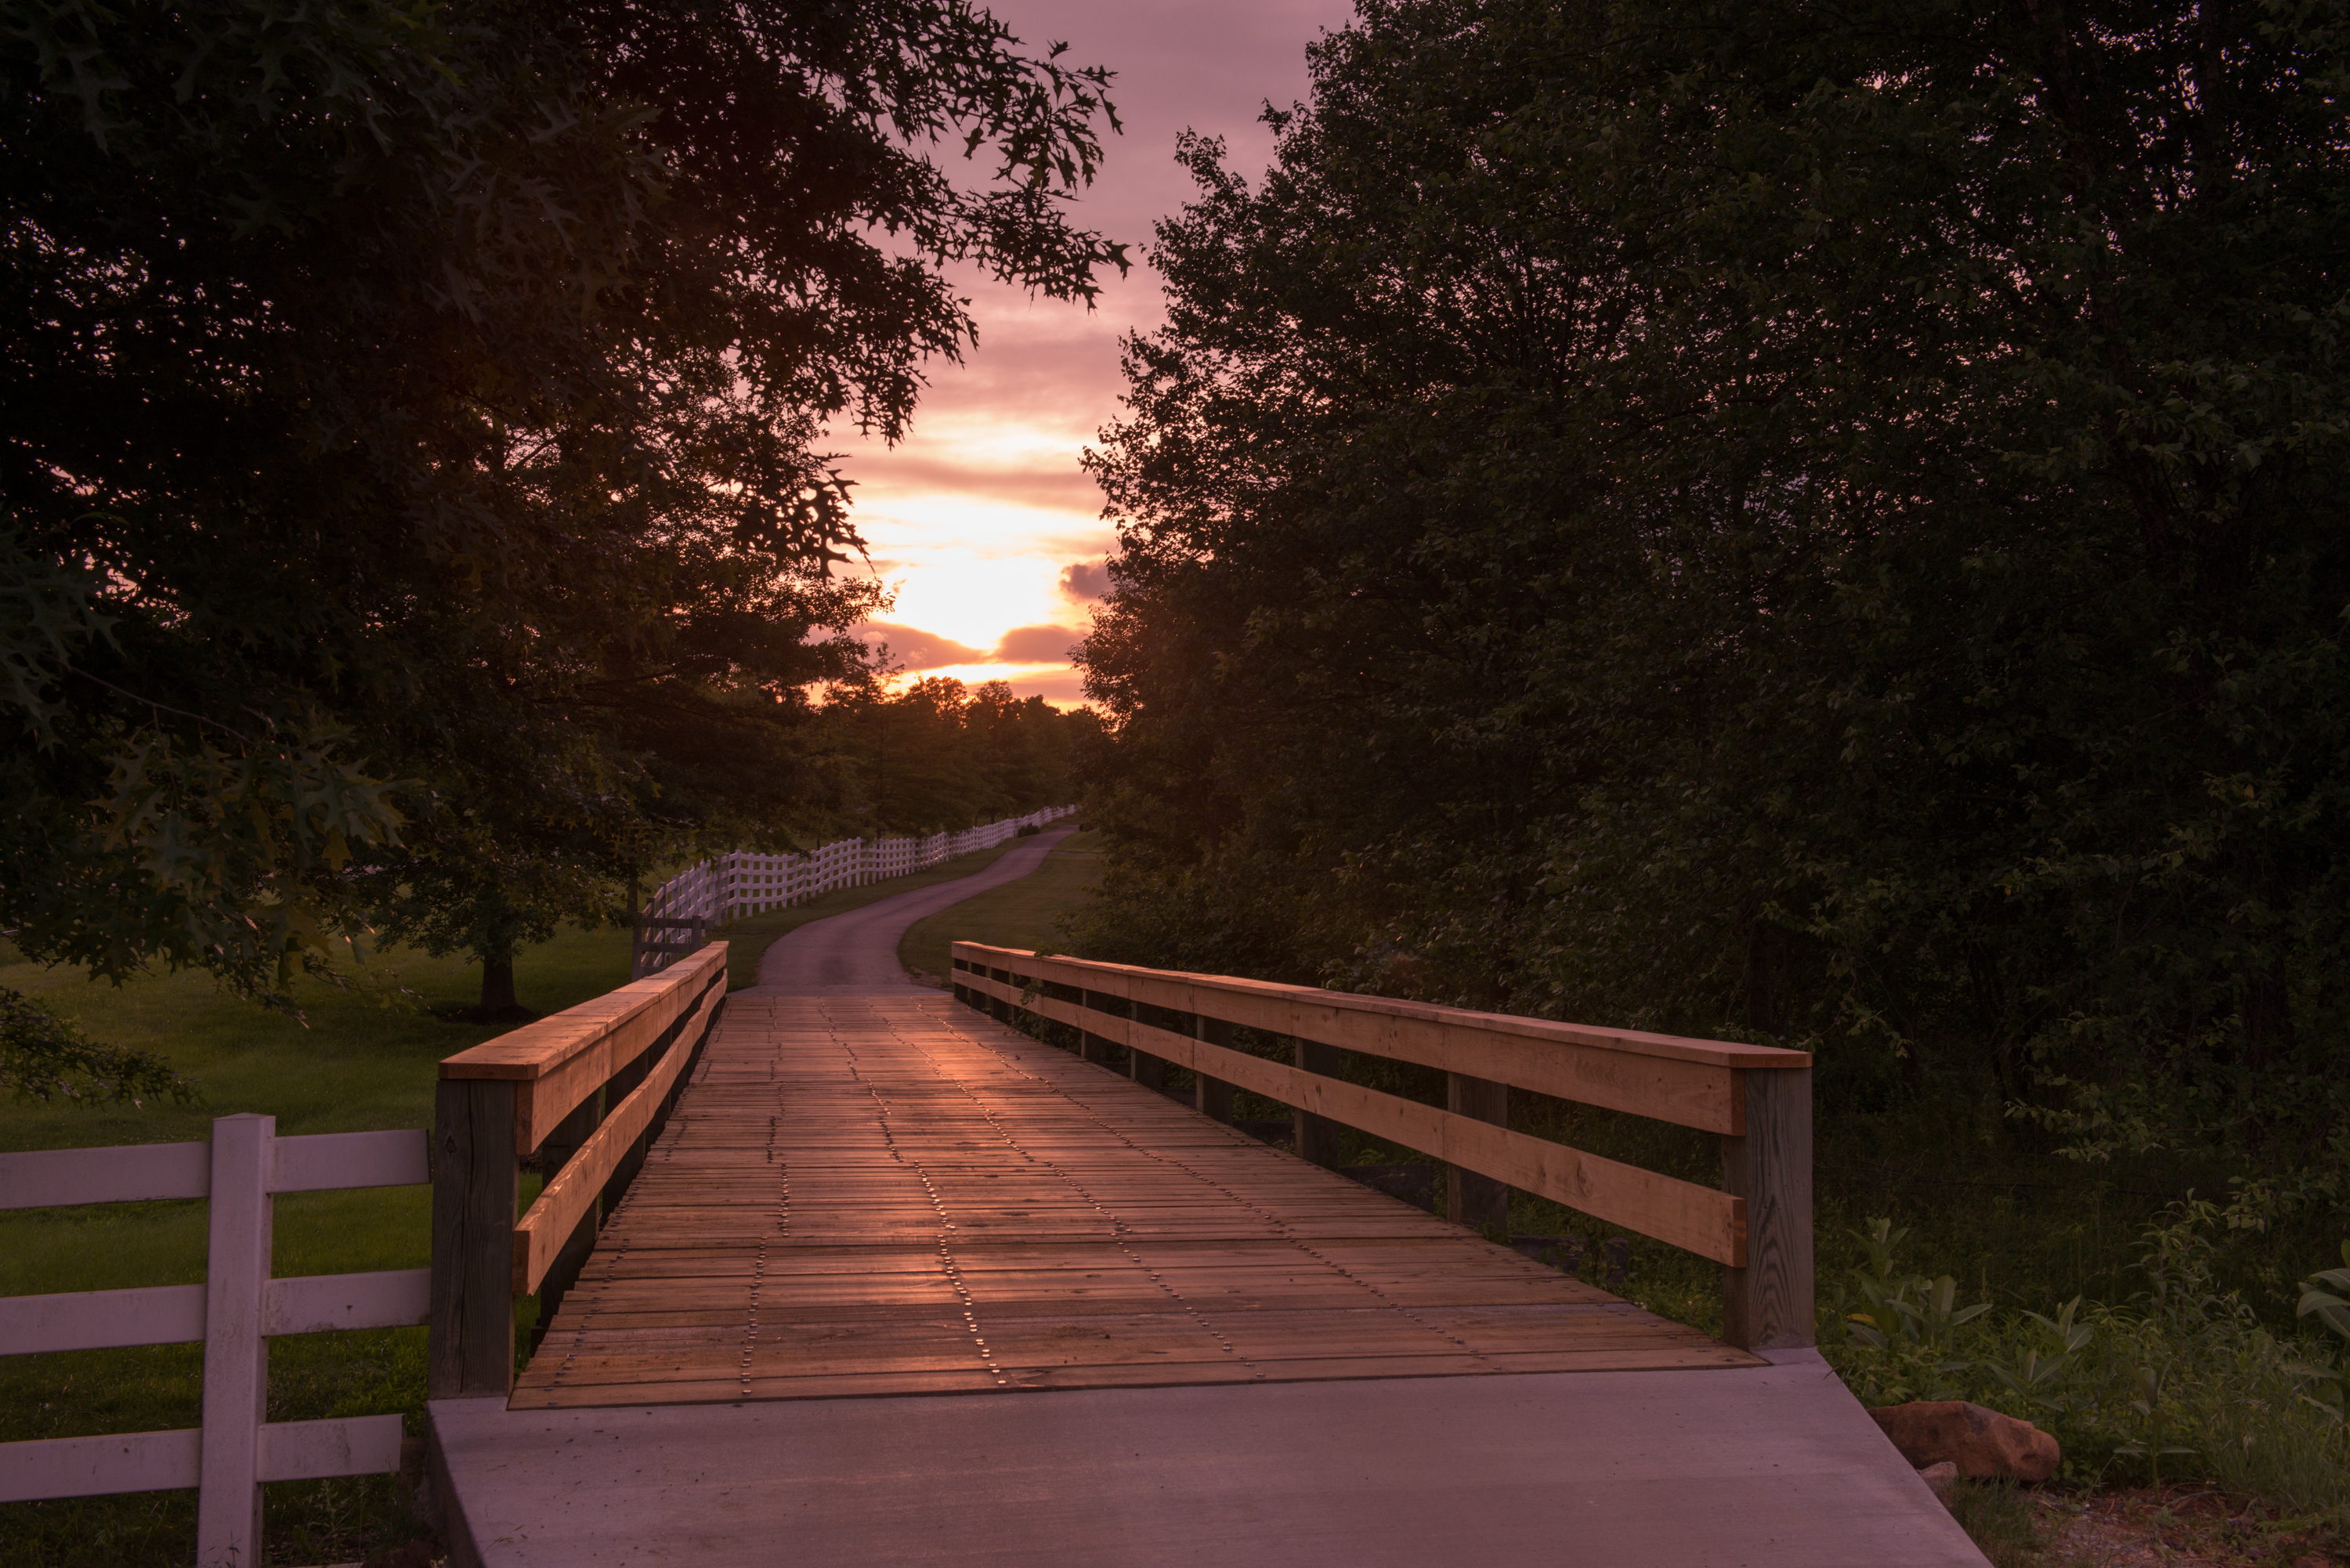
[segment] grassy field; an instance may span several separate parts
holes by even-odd
[[[500,1031],[457,1016],[478,997],[478,970],[400,950],[375,957],[352,991],[308,981],[296,987],[307,1026],[223,994],[203,975],[147,978],[118,989],[29,964],[0,944],[0,983],[40,998],[102,1041],[151,1050],[199,1081],[203,1105],[87,1108],[0,1104],[0,1148],[12,1150],[206,1139],[213,1116],[248,1110],[276,1116],[281,1135],[429,1126],[436,1061]],[[205,1215],[202,1202],[92,1206],[0,1215],[0,1294],[39,1293],[196,1282],[204,1277]],[[191,1426],[200,1419],[201,1348],[181,1345],[8,1358],[0,1364],[0,1441]],[[0,1506],[0,1563],[11,1568],[178,1564],[191,1553],[195,1500],[190,1491]],[[422,1329],[294,1336],[271,1343],[269,1419],[286,1420],[401,1411],[417,1431],[423,1395]],[[281,1276],[418,1267],[428,1262],[429,1192],[419,1188],[289,1195],[276,1201],[273,1271]],[[346,1561],[420,1532],[388,1477],[269,1487],[268,1561],[287,1563]],[[626,932],[567,932],[519,959],[517,986],[526,1006],[556,1012],[626,981],[629,949]]]
[[[1033,875],[977,895],[914,925],[899,943],[899,960],[908,969],[943,978],[950,967],[950,943],[960,939],[1030,950],[1055,950],[1063,944],[1055,921],[1089,898],[1099,873],[1098,835],[1080,830],[1061,843]]]

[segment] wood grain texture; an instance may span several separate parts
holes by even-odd
[[[428,1346],[428,1392],[431,1398],[503,1397],[509,1391],[513,1365],[512,1237],[518,1190],[518,1157],[515,1143],[514,1084],[509,1080],[442,1078],[437,1086],[432,1150],[432,1272]]]
[[[1351,1126],[1720,1262],[1741,1269],[1745,1265],[1745,1198],[1714,1190],[1347,1082],[1226,1049],[1134,1021],[1093,1014],[1090,1026],[1128,1045],[1219,1076],[1313,1115]],[[1029,1002],[1030,1011],[1063,1023],[1081,1023],[1076,1007],[1039,994]],[[985,996],[1017,999],[1018,990],[974,974],[971,983]],[[1302,1141],[1300,1156],[1312,1158]]]
[[[1813,1197],[1810,1072],[1747,1075],[1744,1086],[1747,1135],[1723,1140],[1725,1188],[1746,1199],[1748,1233],[1746,1267],[1724,1269],[1724,1340],[1755,1351],[1808,1346],[1814,1343]]]
[[[650,1046],[681,1015],[700,1004],[706,985],[723,982],[727,944],[715,941],[657,973],[444,1059],[440,1065],[442,1079],[502,1079],[525,1085],[515,1094],[517,1147],[525,1155],[536,1149],[559,1123],[627,1063]]]
[[[1628,1366],[1690,1368],[1755,1366],[1754,1359],[1207,1118],[1128,1078],[1006,1028],[941,993],[769,995],[732,998],[681,1099],[514,1390],[515,1408],[1429,1376]],[[981,1002],[1003,1001],[1003,983],[958,971]]]
[[[601,1124],[541,1191],[532,1207],[514,1227],[512,1252],[514,1294],[536,1293],[563,1245],[587,1217],[601,1191],[651,1123],[724,997],[723,969],[717,981],[704,988],[696,1011],[641,1081],[605,1114]]]
[[[1490,1079],[1561,1097],[1734,1136],[1742,1106],[1724,1070],[1797,1070],[1811,1065],[1807,1053],[1576,1024],[1234,978],[1182,974],[956,942],[952,950],[966,961],[1181,1012],[1202,1013],[1276,1034],[1303,1038]]]

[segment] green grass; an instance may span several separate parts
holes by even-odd
[[[242,1110],[274,1115],[282,1135],[429,1126],[437,1061],[501,1029],[454,1019],[479,996],[477,969],[401,950],[377,956],[352,992],[309,981],[296,988],[308,1027],[221,993],[205,976],[148,977],[118,989],[23,962],[11,948],[0,947],[0,983],[38,997],[105,1042],[150,1049],[200,1082],[201,1106],[88,1107],[0,1105],[0,1150],[206,1140],[212,1117]],[[104,1205],[0,1214],[0,1294],[42,1293],[194,1282],[204,1278],[205,1206],[182,1202]],[[200,1420],[202,1347],[180,1345],[0,1360],[0,1441],[191,1427]],[[64,1568],[183,1563],[192,1552],[195,1496],[179,1491],[0,1506],[0,1564]],[[271,1342],[269,1419],[285,1421],[399,1411],[419,1432],[425,1383],[422,1329],[289,1336]],[[429,1192],[415,1188],[286,1195],[276,1201],[273,1271],[281,1276],[419,1267],[428,1262]],[[270,1486],[266,1506],[268,1562],[348,1561],[421,1532],[390,1477]],[[525,1004],[551,1012],[626,981],[629,943],[625,931],[567,932],[520,957],[517,984]]]
[[[1091,896],[1099,874],[1098,834],[1080,830],[1056,846],[1035,873],[964,900],[912,926],[899,947],[899,961],[908,968],[942,978],[949,972],[951,942],[961,940],[1029,950],[1057,950],[1066,941],[1056,927],[1060,917],[1082,906]]]
[[[729,989],[742,989],[756,983],[759,965],[768,946],[785,934],[813,921],[841,914],[896,895],[974,875],[1022,841],[1015,838],[992,848],[973,852],[908,876],[856,888],[838,889],[807,903],[741,919],[719,928],[712,935],[729,942]]]

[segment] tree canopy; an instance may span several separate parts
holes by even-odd
[[[1124,541],[1084,664],[1111,722],[1094,813],[1116,836],[1093,952],[1814,1048],[1830,1105],[1877,1105],[1939,1074],[1991,1085],[2022,1121],[2085,1157],[2168,1140],[2256,1150],[2281,1134],[2350,1137],[2350,898],[2345,325],[2350,230],[2345,8],[2335,4],[2012,5],[1501,0],[1362,0],[1357,22],[1314,47],[1312,102],[1275,114],[1277,159],[1251,184],[1206,140],[1184,146],[1199,196],[1157,233],[1170,323],[1128,345],[1129,410],[1094,459]]]
[[[739,833],[798,777],[785,730],[807,718],[810,688],[860,668],[862,647],[840,634],[876,603],[873,588],[829,570],[858,549],[843,484],[820,447],[828,420],[898,436],[914,410],[925,358],[961,353],[975,327],[945,268],[959,261],[1061,299],[1088,299],[1119,248],[1068,222],[1066,201],[1096,170],[1107,76],[1024,47],[970,0],[413,4],[61,4],[0,5],[0,282],[8,440],[0,450],[0,919],[27,954],[119,977],[149,961],[207,967],[246,990],[276,989],[287,962],[387,917],[393,933],[435,932],[494,960],[516,933],[608,907],[613,877],[700,834]]]

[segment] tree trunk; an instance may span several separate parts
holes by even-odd
[[[501,954],[484,957],[481,998],[478,1012],[485,1018],[493,1018],[517,1011],[513,955],[511,950]]]

